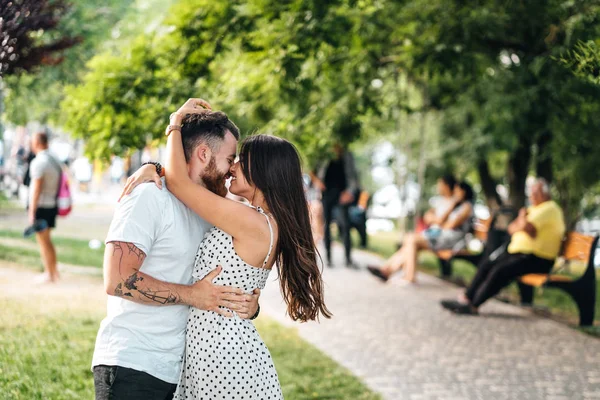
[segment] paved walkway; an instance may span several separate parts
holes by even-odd
[[[362,269],[358,271],[338,266],[324,271],[327,303],[335,318],[317,323],[295,324],[285,316],[285,307],[279,294],[279,287],[274,273],[261,298],[263,312],[283,323],[297,327],[300,335],[350,370],[386,399],[436,400],[441,399],[527,399],[600,399],[600,341],[548,319],[538,317],[523,309],[495,301],[485,304],[479,317],[453,316],[440,307],[439,299],[456,297],[459,289],[436,278],[420,274],[417,287],[405,287],[392,283],[382,284]],[[379,259],[364,253],[354,257],[362,266]],[[333,257],[342,260],[341,248]]]

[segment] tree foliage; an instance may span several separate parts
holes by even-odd
[[[176,2],[153,35],[144,34],[125,46],[95,56],[81,84],[70,88],[64,105],[67,125],[80,137],[87,138],[94,155],[107,157],[112,153],[143,146],[149,138],[159,139],[167,115],[189,96],[202,96],[229,113],[247,133],[258,129],[291,138],[310,158],[318,156],[332,140],[350,142],[373,135],[410,135],[412,143],[434,143],[425,154],[470,173],[476,172],[490,204],[502,201],[494,189],[497,178],[510,186],[511,203],[519,208],[524,202],[526,176],[533,173],[553,181],[570,219],[577,218],[578,201],[589,186],[600,180],[600,163],[593,155],[598,145],[593,136],[600,117],[600,89],[597,80],[597,39],[600,35],[600,9],[596,0],[551,0],[544,2],[510,2],[491,0],[468,2],[456,0],[351,0],[316,1],[234,0],[226,2],[194,0]],[[431,125],[424,132],[416,115]],[[440,132],[429,136],[426,142],[421,136],[431,130]]]
[[[69,9],[67,3],[61,0],[0,0],[0,74],[9,75],[25,71],[29,71],[41,65],[55,65],[64,60],[60,53],[80,42],[81,38],[74,36],[66,36],[57,34],[57,28],[63,16]]]

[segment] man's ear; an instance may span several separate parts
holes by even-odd
[[[196,149],[196,154],[199,159],[202,163],[209,164],[207,163],[211,160],[212,154],[212,152],[209,146],[205,144],[200,144]]]

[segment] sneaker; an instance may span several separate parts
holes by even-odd
[[[474,315],[472,316],[478,315],[478,311],[472,306],[468,304],[462,304],[461,306],[450,310],[452,312],[456,314],[463,315]]]
[[[378,267],[370,265],[371,266],[367,266],[367,269],[370,273],[384,282],[387,282],[389,278],[381,271]]]
[[[49,284],[47,283],[52,283],[53,281],[49,274],[45,273],[42,273],[34,278],[34,283],[38,285]]]
[[[359,268],[358,266],[351,261],[347,261],[346,263],[346,267],[350,269],[353,269],[358,270]]]
[[[467,304],[460,302],[456,300],[442,300],[440,303],[442,306],[444,308],[452,311],[465,305]]]

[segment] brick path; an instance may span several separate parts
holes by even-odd
[[[437,399],[546,399],[561,400],[600,398],[600,339],[593,338],[553,321],[536,316],[523,309],[495,301],[483,306],[479,317],[455,316],[439,307],[439,299],[456,297],[459,289],[436,278],[420,274],[417,287],[405,287],[392,283],[382,284],[363,270],[350,270],[340,266],[325,271],[327,303],[335,318],[318,323],[296,324],[287,319],[274,273],[263,294],[261,304],[264,313],[288,325],[296,326],[301,336],[350,370],[386,399],[432,400]],[[355,258],[361,266],[379,259],[366,253],[355,253]],[[333,259],[343,260],[339,247]]]

